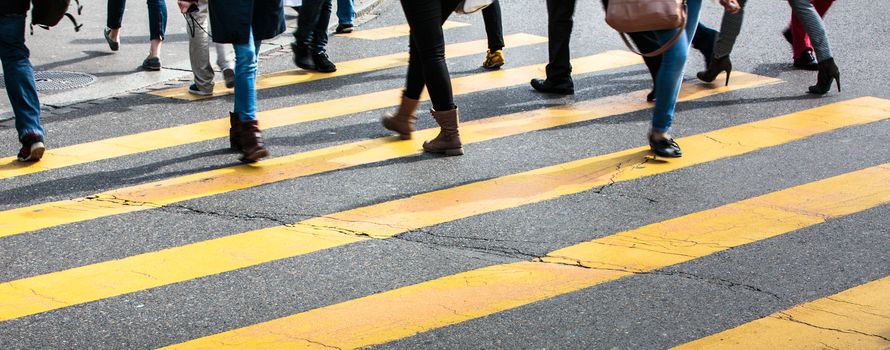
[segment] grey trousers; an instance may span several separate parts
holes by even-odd
[[[815,52],[817,60],[821,62],[829,59],[833,57],[830,48],[828,37],[822,20],[812,3],[808,0],[787,0],[794,14],[800,21],[810,38],[811,43]]]
[[[194,34],[189,28],[189,55],[191,67],[194,75],[194,82],[200,91],[212,92],[214,87],[214,71],[210,61],[209,45],[211,44],[207,33],[210,29],[208,21],[208,0],[198,0],[198,11],[191,14],[197,24],[194,29]],[[217,55],[217,64],[221,70],[232,69],[232,64],[227,58],[225,45],[214,43]]]
[[[736,39],[740,32],[744,16],[744,10],[747,0],[738,0],[741,7],[740,11],[734,14],[724,12],[721,23],[719,34],[715,45],[714,54],[717,58],[723,57],[731,54],[736,41]]]

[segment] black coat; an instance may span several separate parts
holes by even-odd
[[[26,13],[30,6],[30,0],[0,0],[0,15],[17,15],[26,14]]]
[[[210,0],[209,5],[211,31],[214,43],[225,43],[244,44],[248,42],[248,29],[252,28],[255,41],[260,40],[270,39],[284,32],[286,27],[283,6],[283,0]]]

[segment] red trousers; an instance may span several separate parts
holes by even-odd
[[[796,16],[792,13],[790,25],[793,39],[793,59],[799,59],[803,52],[808,50],[812,52],[813,49],[809,38],[803,26]],[[814,6],[819,15],[824,18],[825,14],[834,2],[834,0],[809,0]]]

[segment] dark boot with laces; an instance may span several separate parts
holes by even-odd
[[[327,73],[335,72],[337,69],[335,64],[329,60],[327,53],[323,51],[313,54],[313,60],[315,68],[318,72]]]

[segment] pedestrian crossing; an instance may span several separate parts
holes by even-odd
[[[411,231],[587,192],[604,186],[657,176],[733,157],[743,157],[816,136],[890,121],[890,99],[859,97],[680,138],[685,157],[667,160],[652,157],[647,147],[636,147],[352,208],[288,224],[268,227],[47,273],[0,282],[0,324],[36,315],[52,317],[52,312],[151,289],[213,276],[223,278],[232,271],[341,247],[389,239]],[[209,334],[166,347],[170,349],[239,348],[357,348],[390,342],[693,260],[829,222],[890,203],[890,167],[889,163],[864,168],[559,248],[531,260],[492,264],[246,326]],[[434,137],[438,129],[419,130],[411,141],[389,137],[358,141],[264,160],[256,164],[227,167],[115,189],[84,197],[0,211],[0,239],[27,234],[39,235],[43,229],[158,208],[177,203],[420,154],[422,141]],[[767,348],[783,347],[887,348],[890,344],[888,329],[890,276],[826,296],[682,345],[677,348]],[[479,118],[460,124],[463,143],[469,145],[649,110],[653,105],[645,102],[646,89],[519,112]],[[46,160],[26,168],[7,164],[7,159],[0,160],[0,180],[227,137],[228,119],[218,119],[66,146],[47,152]],[[394,89],[260,112],[264,130],[394,107],[401,91]],[[518,86],[543,75],[543,64],[468,75],[453,80],[455,96]],[[277,72],[258,79],[265,89],[403,66],[404,53],[344,62],[336,76],[294,75],[294,71]],[[729,87],[689,82],[682,86],[681,103],[781,84],[780,79],[736,71]],[[574,74],[596,73],[641,64],[638,56],[622,51],[610,51],[573,60]],[[350,34],[361,40],[381,40],[405,34],[407,28],[390,27]],[[484,44],[482,40],[448,46],[450,57],[476,54]],[[508,46],[543,44],[545,38],[526,34],[508,35]],[[179,88],[155,92],[157,96],[188,99]],[[468,25],[460,22],[447,22],[449,29]]]
[[[484,316],[633,275],[707,256],[724,250],[770,238],[888,203],[890,198],[890,163],[799,186],[665,221],[557,250],[532,261],[501,264],[461,273],[333,305],[163,348],[166,349],[247,348],[358,348],[392,341],[419,333]]]
[[[408,62],[408,56],[407,52],[398,53],[337,63],[337,71],[332,73],[324,73],[295,69],[257,76],[256,89],[260,90],[304,83],[321,80],[377,71],[385,69],[406,66]],[[234,89],[225,88],[221,81],[216,83],[213,94],[208,96],[200,96],[189,93],[187,87],[180,87],[160,90],[151,92],[152,95],[191,101],[203,100],[214,97],[229,95],[234,93]],[[487,40],[477,40],[469,42],[447,45],[446,50],[447,57],[454,58],[483,54],[487,47]],[[506,46],[513,48],[545,43],[547,39],[536,35],[520,33],[504,36]]]
[[[332,171],[419,154],[423,140],[433,138],[439,130],[430,129],[417,132],[413,140],[396,141],[389,137],[335,146],[271,159],[248,165],[241,165],[212,170],[109,191],[76,199],[53,202],[0,212],[0,237],[15,235],[45,228],[115,215],[151,209],[179,202]],[[535,112],[525,112],[463,123],[461,128],[462,140],[465,145],[503,137],[647,109],[652,106],[645,101],[646,90],[620,96],[600,99],[568,106],[548,108]],[[706,84],[687,85],[683,92],[682,100],[687,101],[743,89],[764,86],[777,83],[777,79],[738,72],[733,86],[714,88]],[[311,119],[314,112],[307,111],[300,118]]]
[[[23,164],[10,157],[0,159],[0,179],[8,178],[97,161],[217,139],[228,138],[229,118],[218,119],[132,134],[47,150],[42,161],[32,164]],[[394,107],[399,103],[403,89],[391,89],[259,112],[257,116],[263,130],[345,116],[378,109]],[[452,79],[453,93],[458,96],[495,90],[527,84],[529,80],[543,74],[544,64],[526,66],[483,73]],[[625,51],[610,51],[579,58],[572,61],[574,72],[579,75],[626,67],[642,63],[640,57]],[[0,222],[0,233],[7,230]],[[427,100],[428,96],[422,96],[422,100]]]
[[[401,25],[397,25],[371,29],[365,29],[346,34],[338,34],[346,37],[365,40],[380,40],[391,39],[404,36],[408,36],[410,32],[410,28],[406,23]],[[445,30],[470,26],[470,24],[468,23],[451,20],[447,20],[442,27]]]

